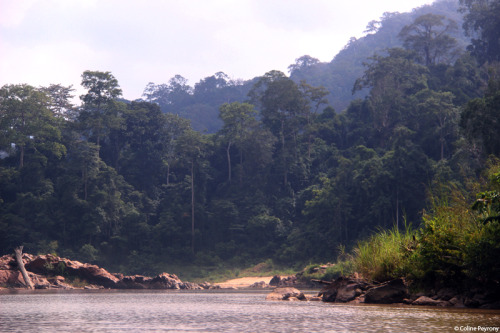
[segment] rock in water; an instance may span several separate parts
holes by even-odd
[[[306,300],[305,296],[302,292],[295,288],[288,287],[286,288],[277,288],[272,292],[266,296],[266,300],[290,300],[291,298],[295,298],[301,300]]]

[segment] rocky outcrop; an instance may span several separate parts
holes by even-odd
[[[461,292],[447,287],[434,291],[422,292],[417,294],[409,295],[408,286],[404,279],[397,279],[382,283],[374,283],[360,278],[355,275],[352,277],[340,277],[333,281],[319,281],[325,285],[318,295],[326,302],[349,303],[362,303],[385,304],[403,303],[408,305],[425,306],[454,307],[469,307],[493,309],[500,309],[500,289],[498,285],[484,286]]]
[[[323,301],[328,302],[340,302],[344,303],[352,301],[358,299],[358,302],[362,302],[362,299],[359,299],[369,288],[373,287],[373,284],[369,283],[365,280],[357,278],[339,277],[339,278],[326,285],[319,294],[318,296],[321,296]]]
[[[289,287],[285,287],[287,288],[278,288],[274,289],[271,293],[266,296],[266,300],[279,301],[288,300],[286,301],[297,300],[306,300],[306,298],[304,294],[299,290],[295,288]]]
[[[372,288],[367,291],[365,297],[365,303],[384,304],[401,303],[409,296],[408,289],[407,285],[403,279],[396,279]]]
[[[202,289],[205,288],[197,284],[188,282],[183,282],[174,274],[162,273],[154,277],[148,277],[140,275],[128,276],[121,274],[112,274],[99,266],[58,257],[50,254],[37,256],[27,254],[23,254],[23,259],[24,265],[36,289],[60,288],[67,289],[73,289],[64,276],[70,277],[72,279],[78,278],[80,282],[85,283],[84,288],[89,289],[111,288],[116,289]],[[23,278],[17,267],[16,262],[12,255],[5,255],[0,258],[0,287],[21,288],[25,286]],[[206,289],[214,287],[206,283]]]
[[[289,287],[296,286],[299,282],[297,277],[296,275],[286,276],[282,276],[276,275],[270,280],[269,284],[270,286],[281,287]]]
[[[49,254],[47,255],[41,255],[34,258],[26,263],[25,266],[27,270],[37,274],[48,275],[54,274],[55,272],[72,276],[76,276],[86,281],[91,284],[100,285],[109,288],[114,288],[119,281],[118,278],[99,266],[58,257]]]

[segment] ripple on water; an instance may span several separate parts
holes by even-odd
[[[417,331],[421,332],[452,331],[455,326],[500,326],[500,311],[478,311],[480,310],[385,306],[342,305],[317,302],[275,302],[265,301],[265,293],[219,292],[166,292],[103,291],[97,292],[20,293],[0,295],[0,332],[66,332],[70,331],[89,332],[135,332],[139,331],[214,332],[394,332]]]

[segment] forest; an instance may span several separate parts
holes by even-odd
[[[408,14],[389,13],[368,25],[366,37],[351,41],[328,65],[306,55],[289,67],[290,75],[274,70],[248,81],[232,81],[222,71],[199,81],[193,89],[181,75],[176,75],[165,84],[148,84],[141,99],[130,101],[122,99],[119,82],[111,72],[87,70],[80,76],[84,90],[80,105],[74,104],[74,88],[56,84],[40,88],[25,84],[7,84],[0,88],[0,253],[10,253],[20,244],[29,253],[50,253],[100,265],[112,271],[151,275],[171,267],[198,266],[201,273],[220,267],[246,267],[268,260],[283,266],[297,267],[313,262],[333,261],[342,253],[379,230],[422,225],[434,195],[445,186],[470,194],[470,185],[500,159],[500,0],[439,1]],[[499,224],[499,194],[491,192],[482,202],[491,215],[487,222]],[[497,230],[492,243],[499,243],[500,235]],[[344,65],[348,57],[354,62]]]

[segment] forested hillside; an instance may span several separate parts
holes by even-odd
[[[342,50],[327,64],[307,55],[300,57],[288,67],[291,79],[298,84],[303,80],[312,86],[324,87],[328,94],[325,100],[338,112],[342,112],[355,98],[364,98],[367,94],[367,89],[353,93],[352,89],[356,80],[363,75],[364,65],[375,53],[383,55],[386,49],[403,46],[403,40],[397,36],[405,25],[410,25],[417,17],[430,13],[444,16],[456,23],[455,28],[449,29],[448,34],[457,40],[458,47],[464,49],[470,41],[461,28],[462,23],[462,16],[458,11],[459,7],[458,0],[440,0],[433,4],[417,8],[409,13],[385,13],[380,19],[369,22],[366,28],[366,35],[358,39],[352,37]],[[193,86],[189,85],[187,80],[181,75],[176,75],[162,83],[150,83],[145,87],[143,97],[145,101],[154,102],[158,104],[163,112],[172,112],[190,120],[193,129],[213,134],[221,128],[222,123],[218,117],[219,106],[223,103],[240,102],[248,102],[248,93],[258,78],[247,81],[231,79],[226,73],[220,72],[202,79]]]
[[[499,1],[462,1],[465,32],[473,37],[467,49],[456,37],[460,27],[453,18],[431,13],[415,16],[391,37],[400,41],[398,46],[381,51],[376,47],[349,89],[364,92],[366,96],[351,102],[339,113],[327,103],[328,90],[309,81],[299,82],[279,71],[271,71],[248,83],[231,82],[222,72],[203,80],[192,89],[180,75],[163,85],[148,85],[143,100],[123,102],[118,80],[110,72],[84,71],[81,82],[86,92],[81,98],[81,105],[72,105],[72,88],[59,85],[38,88],[28,85],[4,85],[0,90],[0,252],[7,253],[21,243],[27,252],[56,252],[62,256],[98,263],[110,269],[133,273],[152,274],[169,264],[195,264],[205,267],[226,265],[243,266],[269,259],[281,264],[292,265],[335,258],[340,247],[349,247],[379,228],[401,227],[405,221],[418,226],[430,192],[439,183],[451,183],[462,189],[485,168],[486,159],[500,156]],[[202,120],[205,109],[217,110],[220,127],[211,135],[195,129],[184,116],[189,108]],[[185,100],[198,98],[198,103],[180,107]]]

